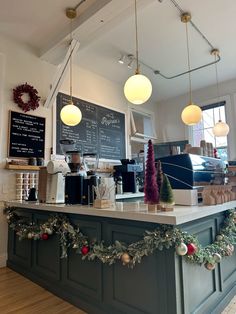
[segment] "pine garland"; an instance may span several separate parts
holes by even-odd
[[[92,260],[97,259],[104,263],[111,265],[118,261],[132,268],[138,263],[141,263],[142,257],[152,255],[155,250],[159,250],[175,248],[178,255],[184,255],[185,260],[199,265],[205,264],[206,268],[210,270],[214,269],[216,263],[220,262],[221,258],[232,255],[234,250],[234,246],[236,243],[236,213],[234,209],[230,210],[225,213],[225,218],[219,233],[213,243],[203,248],[198,241],[197,237],[172,226],[161,224],[154,231],[146,231],[142,239],[134,243],[128,244],[117,241],[107,247],[104,242],[90,241],[81,231],[79,227],[72,225],[65,214],[58,214],[50,216],[48,220],[42,224],[37,224],[27,221],[27,217],[22,217],[17,214],[17,208],[5,208],[5,213],[7,216],[7,221],[11,229],[15,231],[20,240],[26,239],[39,240],[47,240],[53,234],[58,234],[60,238],[60,244],[62,253],[61,257],[66,259],[69,248],[75,249],[77,253],[82,254],[82,259]]]

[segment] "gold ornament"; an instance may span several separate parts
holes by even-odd
[[[214,264],[207,262],[208,263],[204,263],[206,264],[204,265],[206,269],[210,270],[214,270],[215,268],[215,264]]]
[[[123,265],[126,265],[130,263],[131,259],[130,255],[128,253],[124,253],[123,255],[122,253],[121,260]]]
[[[73,244],[73,249],[77,249],[78,248],[78,244],[76,243]]]

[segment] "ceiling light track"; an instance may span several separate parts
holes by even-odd
[[[218,63],[221,59],[220,55],[218,54],[216,59],[212,62],[210,62],[201,66],[191,69],[187,71],[182,72],[172,76],[168,76],[162,73],[158,70],[155,70],[153,69],[154,74],[159,75],[164,78],[167,79],[173,79],[179,77],[183,75],[188,74],[193,72]],[[206,37],[200,30],[192,20],[191,17],[189,21],[188,21],[191,25],[198,33],[207,44],[209,45],[210,49],[210,54],[212,50],[216,49],[210,42]],[[171,2],[180,13],[181,14],[181,18],[186,15],[186,13],[180,6],[177,2],[176,0],[170,0]]]
[[[170,80],[171,79],[177,78],[184,75],[194,72],[207,67],[218,63],[221,59],[220,55],[218,54],[217,53],[215,60],[206,64],[191,69],[177,74],[176,75],[168,76],[164,74],[159,70],[157,70],[153,68],[145,63],[139,60],[139,64],[143,65],[144,66],[150,70],[156,75],[160,75],[162,78]],[[208,45],[210,48],[210,54],[212,54],[212,51],[217,50],[219,50],[218,49],[214,47],[206,37],[200,30],[192,20],[191,18],[189,21],[188,21],[195,30],[202,38]],[[180,13],[182,18],[186,13],[175,0],[170,0],[171,2],[176,8]],[[137,61],[137,60],[134,56],[132,60]],[[164,0],[159,0],[160,3],[164,2],[162,1]],[[129,56],[128,54],[127,57]]]

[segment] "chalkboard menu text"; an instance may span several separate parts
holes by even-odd
[[[45,134],[45,118],[26,114],[17,112],[10,111],[9,132],[9,149],[8,153],[9,157],[23,157],[27,158],[32,157],[39,157],[44,158]]]
[[[60,118],[60,112],[63,106],[67,105],[71,97],[62,93],[58,93],[57,98],[57,112],[56,149],[56,154],[62,154],[59,142],[62,139],[68,139],[76,141],[76,149],[84,153],[98,153],[99,158],[119,160],[125,157],[125,114],[88,102],[84,100],[73,97],[73,103],[80,108],[82,115],[82,120],[77,126],[68,126],[63,123]]]

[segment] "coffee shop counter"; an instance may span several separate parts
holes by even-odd
[[[10,201],[6,202],[6,206],[34,209],[42,211],[59,212],[59,213],[74,214],[103,217],[119,219],[139,221],[142,222],[158,223],[163,224],[178,225],[186,223],[228,210],[236,207],[236,201],[233,201],[218,205],[206,206],[202,205],[196,206],[174,206],[174,211],[166,212],[157,211],[156,213],[148,212],[147,205],[143,201],[129,202],[121,202],[117,201],[114,205],[109,208],[103,209],[94,208],[93,206],[81,205],[50,204],[24,201]]]
[[[82,260],[80,254],[76,254],[75,250],[69,249],[67,258],[61,258],[59,235],[53,235],[46,241],[19,240],[13,230],[9,229],[8,258],[7,265],[55,294],[90,313],[103,314],[148,314],[201,314],[220,313],[226,304],[236,293],[236,254],[223,259],[221,263],[217,264],[216,269],[212,271],[207,270],[204,266],[188,263],[181,257],[176,255],[174,248],[155,251],[152,255],[143,258],[141,262],[132,269],[122,265],[119,261],[110,266],[97,260],[92,261]],[[146,230],[152,231],[160,224],[177,225],[181,230],[197,235],[199,241],[204,247],[212,243],[219,232],[226,211],[236,207],[236,201],[213,206],[175,206],[173,212],[161,212],[151,213],[147,211],[147,206],[142,202],[117,202],[113,207],[106,209],[97,209],[89,206],[71,205],[55,205],[27,202],[9,201],[5,205],[17,208],[19,214],[36,223],[43,223],[54,213],[64,213],[74,225],[78,225],[83,233],[91,239],[102,241],[106,244],[113,244],[116,240],[127,243],[132,243],[141,239]]]

